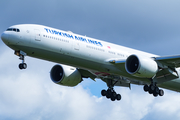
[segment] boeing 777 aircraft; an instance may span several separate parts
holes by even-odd
[[[180,56],[170,56],[160,57],[160,56],[144,52],[114,44],[106,42],[96,39],[76,34],[69,31],[64,31],[49,27],[40,25],[28,24],[21,24],[12,26],[2,33],[1,38],[6,45],[15,51],[15,55],[19,56],[22,61],[19,65],[19,69],[26,69],[27,65],[25,62],[25,56],[28,56],[45,60],[51,61],[59,64],[53,66],[50,72],[50,76],[52,81],[57,84],[67,86],[75,86],[82,82],[83,78],[100,79],[106,83],[108,88],[107,90],[102,90],[101,92],[102,96],[105,96],[113,101],[121,99],[121,95],[116,93],[114,89],[113,90],[114,86],[130,87],[131,84],[144,85],[144,91],[149,93],[156,97],[164,95],[164,91],[158,87],[180,92],[180,76],[179,78],[180,70]]]

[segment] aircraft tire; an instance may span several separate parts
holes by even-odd
[[[19,69],[22,69],[20,70],[25,69],[27,68],[27,64],[25,63],[20,63],[19,65]]]
[[[112,96],[111,95],[107,93],[106,96],[107,100],[108,99]]]
[[[22,64],[24,70],[25,69],[27,68],[27,64],[25,63]]]
[[[118,94],[117,93],[116,98],[118,101],[121,100],[121,96],[122,95]]]
[[[146,86],[145,84],[143,88],[145,92],[148,92],[149,91],[149,87],[146,83]]]
[[[117,96],[116,92],[112,92],[111,95],[112,97],[116,98],[116,94]]]
[[[159,94],[159,88],[156,86],[154,90],[155,93],[158,94]]]
[[[154,92],[153,95],[155,97],[159,96],[158,95],[158,93]]]
[[[149,87],[149,94],[152,94],[154,92],[155,88],[155,86],[151,84]]]
[[[23,63],[19,64],[19,69],[21,69],[22,71],[23,67],[23,64],[21,64]]]
[[[107,92],[106,90],[102,90],[101,93],[102,96],[106,96]]]
[[[111,101],[115,101],[115,97],[111,96]]]
[[[106,94],[106,98],[109,98],[107,99],[111,98],[111,91],[112,90],[108,89]]]
[[[161,88],[159,91],[159,96],[163,96],[164,94],[164,92]]]

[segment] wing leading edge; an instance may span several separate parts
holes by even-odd
[[[161,57],[157,57],[153,58],[156,59],[154,60],[162,64],[170,67],[172,68],[176,67],[174,68],[180,67],[180,55],[176,55],[172,56],[167,56]]]

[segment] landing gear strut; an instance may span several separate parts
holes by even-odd
[[[121,100],[121,95],[116,93],[113,88],[116,83],[114,83],[113,85],[112,80],[108,80],[107,82],[108,88],[107,90],[102,90],[101,93],[102,96],[106,96],[107,99],[111,99],[112,101],[119,100],[117,101]]]
[[[26,53],[25,53],[22,51],[15,51],[15,55],[19,56],[19,59],[22,60],[22,63],[19,64],[19,69],[22,69],[20,70],[25,69],[27,68],[27,64],[25,63],[25,59]]]
[[[157,97],[159,94],[159,96],[163,96],[164,95],[164,91],[162,89],[158,89],[160,88],[156,85],[157,84],[153,82],[153,79],[151,83],[148,87],[147,83],[145,86],[144,84],[144,90],[145,92],[149,92],[149,94],[153,94],[154,97]]]

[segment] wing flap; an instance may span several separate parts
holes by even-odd
[[[92,74],[92,73],[87,70],[82,69],[78,69],[78,70],[81,74],[83,78],[90,78],[95,81],[96,76]]]
[[[163,69],[159,71],[156,75],[155,80],[158,84],[160,84],[164,82],[166,82],[177,78],[180,76],[176,73],[178,72],[173,71],[169,68],[165,68],[167,69]]]

